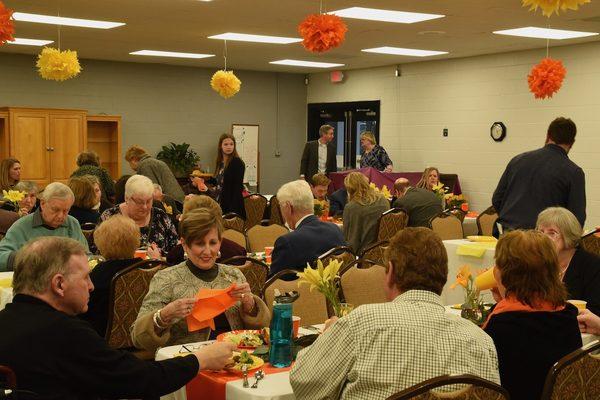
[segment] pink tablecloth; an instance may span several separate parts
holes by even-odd
[[[329,190],[332,192],[344,186],[343,182],[346,175],[352,172],[360,172],[369,178],[370,182],[375,183],[380,188],[386,185],[391,190],[396,179],[403,177],[408,179],[412,185],[416,185],[421,178],[423,172],[406,172],[384,173],[377,170],[371,167],[367,167],[359,169],[333,173],[328,174],[332,182],[331,182]],[[447,185],[453,194],[461,194],[462,192],[457,174],[440,174],[440,181]]]

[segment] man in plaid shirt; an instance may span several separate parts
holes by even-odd
[[[387,251],[386,296],[391,300],[387,303],[363,305],[337,321],[310,347],[300,352],[289,379],[297,399],[323,399],[383,399],[399,391],[431,378],[447,374],[473,374],[499,384],[498,360],[493,341],[485,332],[471,322],[445,312],[440,296],[448,275],[447,254],[440,237],[428,228],[405,228],[393,238]]]

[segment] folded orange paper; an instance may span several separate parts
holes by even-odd
[[[187,318],[188,331],[193,332],[208,327],[215,330],[214,318],[222,313],[236,303],[237,300],[231,297],[230,292],[234,289],[235,284],[223,289],[200,289],[196,297],[196,302],[191,314]]]

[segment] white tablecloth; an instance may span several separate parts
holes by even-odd
[[[10,288],[0,287],[0,310],[3,310],[5,308],[6,304],[12,302],[13,292],[12,288]],[[13,276],[13,272],[0,272],[0,280],[8,279],[12,279]]]
[[[456,254],[458,247],[463,244],[471,244],[466,240],[443,240],[448,256],[448,279],[446,284],[443,289],[441,297],[443,305],[450,305],[464,302],[464,292],[461,286],[451,289],[450,286],[455,282],[457,272],[462,265],[469,264],[473,273],[479,270],[488,268],[494,266],[494,259],[495,249],[486,249],[484,256],[479,258],[468,256],[460,256]],[[482,293],[485,301],[492,300],[491,292],[485,291]]]

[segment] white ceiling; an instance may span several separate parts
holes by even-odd
[[[312,54],[305,50],[300,43],[285,45],[261,44],[228,41],[228,67],[235,69],[310,73],[316,69],[269,65],[269,61],[286,58],[347,64],[343,69],[365,68],[434,59],[452,58],[546,47],[546,40],[495,35],[491,31],[528,26],[533,26],[596,32],[600,32],[600,1],[592,1],[579,9],[548,18],[522,7],[521,0],[325,0],[324,5],[327,11],[356,6],[419,12],[445,14],[445,18],[411,24],[401,24],[345,19],[349,29],[343,46],[323,54]],[[297,26],[307,14],[319,12],[319,0],[216,0],[209,2],[193,0],[3,0],[6,6],[20,12],[59,15],[69,17],[126,22],[125,26],[109,30],[61,27],[62,48],[77,50],[81,59],[93,59],[195,66],[217,68],[223,66],[223,41],[207,39],[208,36],[231,31],[245,33],[298,37]],[[423,58],[362,53],[361,48],[388,46],[447,51],[448,55]],[[16,37],[57,40],[57,26],[16,21]],[[128,53],[142,49],[216,54],[217,57],[195,60],[132,56]],[[0,52],[38,54],[40,47],[6,45],[0,47]],[[551,46],[572,44],[600,40],[596,37],[551,42]]]

